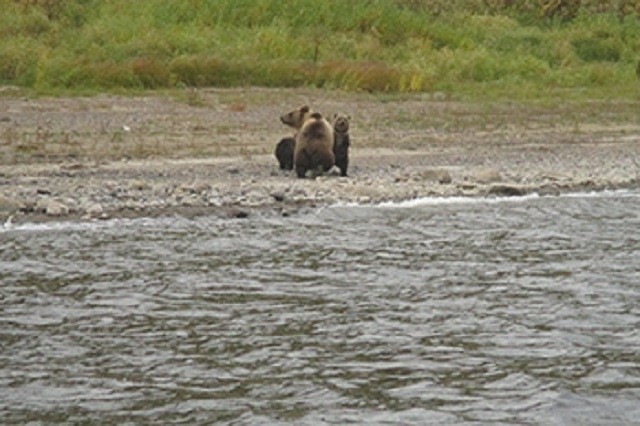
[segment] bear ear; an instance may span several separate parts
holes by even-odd
[[[331,115],[331,121],[333,121],[339,116],[337,115],[339,114],[335,113]]]
[[[310,109],[309,106],[305,105],[300,108],[300,111],[304,113],[309,112]]]

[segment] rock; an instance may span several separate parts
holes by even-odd
[[[246,218],[249,216],[249,212],[245,210],[238,208],[231,208],[227,213],[228,217],[231,218],[236,218],[241,219]]]
[[[0,212],[8,213],[12,213],[21,209],[24,208],[24,203],[14,199],[0,195]]]
[[[69,212],[69,208],[64,204],[60,202],[54,201],[48,205],[45,213],[50,216],[60,216],[67,215]]]
[[[60,167],[64,170],[80,170],[86,168],[86,167],[84,164],[80,163],[74,163],[70,164],[63,165]]]
[[[502,181],[502,176],[498,170],[490,168],[486,168],[488,169],[483,169],[477,172],[475,177],[477,182],[483,184],[488,184]]]
[[[565,181],[569,179],[569,177],[565,175],[548,173],[544,175],[541,178],[548,181],[555,182]]]
[[[150,189],[150,185],[146,182],[141,180],[135,180],[130,182],[129,187],[132,190],[136,190],[140,191]]]
[[[46,214],[50,216],[61,216],[69,214],[69,209],[66,205],[59,201],[52,199],[40,199],[36,204],[35,210]]]
[[[61,198],[57,199],[57,201],[63,204],[67,207],[68,211],[68,213],[74,213],[78,212],[79,208],[78,207],[77,201],[70,197],[63,197],[65,198]]]
[[[476,190],[478,186],[472,183],[465,183],[458,185],[458,189],[459,188],[464,191],[469,191]]]
[[[191,184],[185,184],[179,185],[176,189],[179,191],[194,194],[201,194],[211,189],[210,185],[206,183],[195,183]]]
[[[221,198],[222,197],[216,196],[218,197],[209,197],[206,201],[207,205],[217,207],[219,207],[223,205]]]
[[[452,178],[450,174],[447,170],[441,169],[425,169],[418,174],[418,178],[424,181],[428,181],[435,182],[442,184],[448,184],[452,182]]]
[[[157,184],[153,186],[152,191],[151,191],[154,196],[159,196],[163,197],[171,193],[172,189],[168,186],[161,184]]]
[[[280,192],[275,192],[270,195],[273,197],[275,201],[279,202],[283,202],[285,199],[285,197],[284,193]]]
[[[487,195],[506,196],[521,196],[527,194],[527,188],[521,186],[508,184],[493,184],[487,191]]]
[[[99,203],[93,203],[86,208],[85,211],[89,216],[94,217],[98,217],[103,214],[103,208],[101,204]]]

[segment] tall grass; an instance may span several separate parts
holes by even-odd
[[[505,93],[521,93],[524,86],[541,90],[569,88],[597,89],[610,88],[620,93],[637,95],[639,83],[634,70],[640,58],[640,0],[622,0],[615,2],[570,0],[527,2],[508,0],[324,0],[320,2],[308,0],[147,0],[134,2],[119,0],[0,0],[0,82],[33,88],[40,91],[138,89],[192,86],[310,86],[381,92],[444,91],[474,93],[497,87]]]

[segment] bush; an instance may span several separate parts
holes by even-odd
[[[621,56],[621,51],[616,40],[609,38],[603,38],[590,36],[588,37],[582,37],[573,41],[573,45],[575,49],[577,56],[583,60],[588,62],[599,61],[603,61],[616,62],[620,60]]]
[[[140,83],[141,86],[145,88],[154,88],[167,87],[170,83],[170,73],[166,65],[155,58],[149,57],[142,57],[131,60],[130,64],[133,74]]]
[[[0,43],[0,81],[12,82],[24,85],[29,85],[33,84],[39,56],[40,47],[38,42],[31,38],[18,36],[12,38],[10,43]]]

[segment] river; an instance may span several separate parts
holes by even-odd
[[[266,214],[228,221],[215,217],[146,219],[16,225],[0,228],[0,417],[3,423],[97,423],[280,424],[475,424],[486,421],[501,424],[637,424],[640,418],[640,193],[633,190],[557,196],[482,199],[436,198],[377,206],[337,205],[287,217]]]

